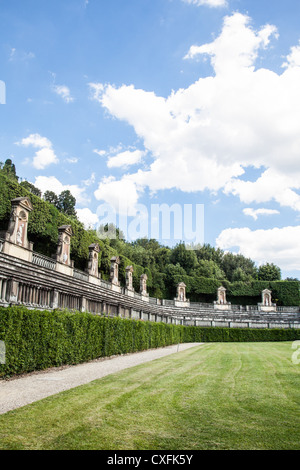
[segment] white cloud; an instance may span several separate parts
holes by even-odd
[[[43,193],[48,190],[53,192],[58,195],[65,190],[69,190],[76,200],[76,204],[84,205],[88,203],[89,199],[85,193],[85,188],[81,188],[77,185],[65,185],[60,182],[56,177],[52,176],[46,177],[48,176],[38,176],[35,180],[34,185],[40,189]]]
[[[176,188],[186,192],[223,190],[228,194],[234,194],[246,203],[264,203],[274,200],[281,205],[300,211],[300,197],[297,192],[300,188],[299,150],[300,146],[300,68],[294,48],[288,61],[294,65],[285,68],[281,75],[265,68],[254,68],[260,52],[268,47],[272,39],[278,38],[277,28],[272,25],[266,25],[257,30],[253,28],[249,17],[238,13],[225,17],[222,32],[213,42],[191,48],[187,56],[194,57],[205,54],[209,57],[215,74],[198,80],[187,88],[174,91],[166,98],[158,96],[153,92],[136,89],[133,85],[117,87],[95,83],[90,85],[93,96],[110,115],[131,125],[152,160],[149,170],[139,170],[112,183],[121,187],[129,182],[132,188],[148,186],[151,191]],[[248,167],[262,168],[262,173],[256,182],[238,178],[246,172]],[[101,192],[107,183],[111,189],[111,182],[101,182]],[[134,199],[139,193],[134,191]]]
[[[95,149],[94,148],[93,153],[95,153],[102,157],[103,156],[105,156],[107,152],[105,150],[101,150]]]
[[[137,186],[133,180],[129,177],[124,176],[120,181],[116,181],[114,177],[103,178],[99,185],[98,189],[94,193],[97,200],[102,201],[108,204],[118,213],[127,215],[131,216],[136,214],[136,206],[138,202],[139,194],[139,190]]]
[[[36,151],[35,155],[32,161],[34,168],[39,169],[44,169],[51,164],[58,164],[58,159],[52,147],[51,141],[45,137],[43,137],[38,134],[31,134],[27,137],[22,139],[21,142],[18,142],[15,144],[26,147],[32,146],[41,150]]]
[[[43,148],[39,150],[38,150],[35,155],[33,159],[33,164],[34,168],[42,170],[43,169],[44,169],[51,164],[56,163],[58,163],[58,160],[52,148]]]
[[[219,7],[221,7],[227,6],[227,1],[225,0],[181,0],[185,2],[185,3],[192,4],[199,6]]]
[[[35,147],[36,148],[51,148],[52,144],[50,140],[45,137],[43,137],[38,134],[32,134],[27,137],[22,139],[21,142],[17,143],[17,145],[21,145],[26,147],[31,146]]]
[[[287,62],[283,63],[282,66],[283,68],[287,68],[300,67],[300,42],[299,40],[299,45],[291,48],[291,52],[287,57]]]
[[[74,158],[66,158],[66,161],[71,164],[75,164],[77,163],[79,159],[76,157],[72,157]]]
[[[246,208],[242,210],[245,215],[253,217],[254,220],[257,220],[259,215],[267,215],[265,216],[272,215],[276,215],[280,213],[278,210],[267,209],[263,208],[257,209],[250,208]]]
[[[98,216],[92,212],[89,208],[85,208],[81,209],[76,209],[78,219],[83,223],[86,229],[91,228],[95,228],[99,222]]]
[[[109,158],[107,164],[108,168],[121,167],[127,167],[141,162],[143,156],[144,156],[145,152],[138,150],[134,150],[136,151],[125,151],[118,154],[114,156]]]
[[[95,183],[96,177],[96,173],[93,172],[91,175],[91,177],[86,180],[83,181],[83,183],[85,186],[89,186]]]
[[[239,197],[242,202],[247,203],[255,202],[258,203],[262,203],[274,200],[281,206],[290,207],[296,211],[300,211],[300,197],[294,189],[299,189],[299,173],[295,172],[295,174],[286,174],[277,170],[268,169],[255,181],[253,182],[234,179],[227,183],[224,190],[227,195],[231,193]]]
[[[66,103],[70,103],[74,101],[74,99],[71,95],[70,89],[67,86],[63,85],[54,85],[53,87],[53,91],[63,99]]]
[[[219,37],[212,42],[199,46],[192,45],[184,59],[192,59],[198,55],[206,54],[211,57],[211,61],[216,73],[220,73],[224,74],[226,72],[232,74],[234,70],[244,67],[252,67],[258,55],[259,49],[267,47],[272,36],[278,37],[277,28],[268,24],[258,31],[254,31],[250,26],[250,17],[237,13],[231,16],[227,16],[224,20],[223,30]]]
[[[299,264],[300,250],[299,240],[300,236],[300,226],[288,226],[290,227],[276,228],[268,230],[258,230],[252,231],[248,228],[230,228],[222,231],[216,241],[216,246],[224,250],[235,247],[239,247],[239,253],[256,261],[259,265],[267,262],[276,264],[286,271],[300,270]]]
[[[30,51],[31,52],[20,51],[15,48],[11,48],[10,52],[9,61],[21,61],[26,62],[35,58],[35,54],[34,53]]]

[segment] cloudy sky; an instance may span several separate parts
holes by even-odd
[[[151,227],[160,220],[153,209],[162,204],[178,209],[174,225],[191,223],[189,229],[201,231],[205,243],[250,257],[259,264],[272,261],[281,267],[283,276],[300,276],[300,53],[300,0],[106,0],[0,0],[0,78],[6,89],[5,104],[0,104],[0,161],[11,157],[16,165],[18,175],[38,186],[43,192],[49,189],[58,193],[69,188],[76,198],[78,216],[86,225],[96,226],[108,216],[104,209],[113,208],[127,239],[153,234]],[[185,230],[174,233],[168,238],[157,232],[170,246],[180,239],[189,240]],[[204,218],[197,220],[197,209],[204,208]]]

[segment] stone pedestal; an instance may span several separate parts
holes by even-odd
[[[272,291],[268,290],[270,289],[266,289],[262,291],[262,303],[259,303],[258,306],[258,310],[262,312],[273,312],[277,310],[277,308],[276,304],[272,303]]]
[[[89,257],[87,271],[89,275],[94,277],[99,278],[98,262],[100,249],[98,244],[91,244],[89,247]]]
[[[8,230],[1,233],[5,241],[4,242],[2,252],[20,259],[31,262],[32,260],[33,243],[29,242],[27,236],[29,214],[33,209],[30,199],[26,197],[20,197],[11,201],[12,206]]]
[[[177,285],[177,297],[174,299],[176,308],[177,307],[181,307],[184,308],[190,306],[190,302],[186,297],[186,287],[185,283],[182,282]]]
[[[114,287],[119,287],[120,285],[119,279],[118,276],[119,269],[120,259],[119,257],[115,257],[111,258],[110,277],[110,281]]]
[[[140,278],[140,293],[142,296],[143,297],[148,300],[149,296],[149,294],[147,292],[147,280],[148,278],[146,274],[142,274]]]
[[[72,229],[70,225],[65,225],[58,228],[59,234],[57,250],[55,257],[56,259],[56,271],[72,276],[73,274],[74,263],[70,258],[70,250],[71,238],[73,235]]]
[[[134,291],[133,284],[133,270],[134,272],[133,266],[127,266],[126,269],[126,286],[127,292],[132,292]]]
[[[217,293],[217,301],[214,302],[214,309],[225,311],[227,310],[231,310],[231,303],[226,301],[226,289],[222,286],[218,288]]]

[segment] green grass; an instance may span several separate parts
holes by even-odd
[[[50,449],[161,450],[234,449],[300,449],[300,402],[299,391],[300,365],[293,364],[291,358],[293,351],[289,342],[281,343],[211,343],[178,353],[107,377],[0,416],[0,449]]]

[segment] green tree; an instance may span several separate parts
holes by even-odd
[[[168,298],[174,298],[174,297],[176,293],[176,288],[179,282],[185,282],[185,283],[187,287],[187,292],[189,292],[190,286],[189,277],[188,277],[186,272],[182,266],[178,263],[176,265],[172,264],[169,264],[166,268],[166,278],[165,280],[166,290]]]
[[[277,281],[281,280],[281,271],[279,267],[272,263],[267,263],[265,264],[260,266],[258,270],[258,280],[265,281]]]
[[[239,281],[246,282],[250,282],[252,279],[251,275],[246,273],[240,266],[233,271],[232,278],[232,282],[241,282]]]
[[[58,197],[55,192],[47,190],[44,194],[44,200],[52,204],[53,205],[57,208],[58,208]]]
[[[254,261],[249,258],[247,258],[240,254],[226,253],[223,257],[221,266],[225,274],[227,279],[231,282],[233,281],[233,276],[237,269],[237,268],[241,268],[244,273],[247,277],[247,279],[256,279],[257,275],[257,269]]]
[[[204,277],[212,279],[225,279],[225,274],[215,262],[211,260],[201,259],[203,260],[199,260],[198,265],[192,272],[193,276],[198,277]]]
[[[198,263],[197,261],[197,257],[194,250],[187,250],[184,243],[179,243],[173,249],[170,256],[170,263],[174,265],[179,264],[186,272],[188,274],[196,267]]]
[[[76,200],[69,190],[63,190],[58,197],[58,207],[60,211],[69,216],[77,218],[76,209],[75,211]]]
[[[200,260],[204,260],[213,261],[219,265],[220,266],[221,266],[224,254],[223,250],[214,247],[209,244],[204,244],[195,247],[195,251],[198,261]]]
[[[11,159],[7,159],[4,164],[1,171],[10,179],[17,181],[18,181],[19,178],[18,177],[16,174],[16,169]]]
[[[25,180],[21,182],[20,185],[33,194],[39,197],[42,195],[41,190],[40,190],[31,183],[26,180]]]

